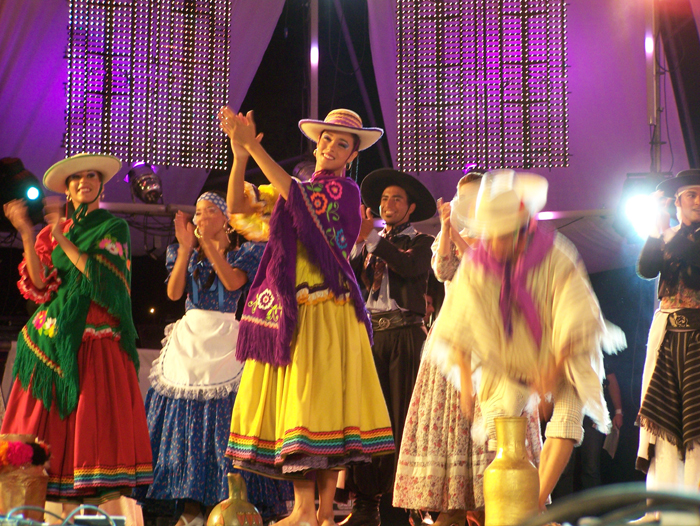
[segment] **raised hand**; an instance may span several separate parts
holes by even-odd
[[[668,208],[672,200],[671,198],[664,197],[664,192],[659,190],[651,194],[652,201],[654,209],[653,212],[655,215],[654,225],[658,232],[658,234],[661,234],[670,227],[670,215],[668,212]]]
[[[50,225],[52,234],[55,238],[63,234],[62,227],[63,223],[61,220],[62,214],[64,210],[65,203],[63,199],[55,196],[49,196],[44,201],[44,218],[48,225]]]
[[[3,205],[3,212],[12,225],[18,232],[22,236],[32,230],[32,223],[29,217],[25,200],[15,199]]]
[[[451,204],[449,201],[445,202],[441,197],[437,201],[437,207],[440,219],[443,236],[451,237]]]
[[[219,112],[220,128],[229,136],[234,156],[249,156],[246,146],[252,144],[254,140],[260,143],[263,137],[262,133],[256,134],[256,129],[252,110],[248,112],[245,116],[241,113],[236,114],[227,106],[223,106]]]
[[[360,209],[362,220],[358,237],[357,243],[364,241],[369,233],[374,229],[374,217],[370,209],[363,205],[361,205]]]
[[[443,228],[449,228],[450,224],[451,208],[451,204],[449,201],[445,202],[442,198],[438,198],[437,203],[437,208],[439,213],[441,224]]]
[[[182,248],[190,250],[194,247],[195,243],[194,225],[190,222],[190,216],[178,210],[174,219],[175,233],[177,241]]]

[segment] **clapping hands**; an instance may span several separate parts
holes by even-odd
[[[256,142],[259,143],[262,139],[263,133],[256,134],[256,127],[252,110],[245,115],[241,113],[236,114],[227,106],[223,106],[218,114],[221,130],[229,136],[234,155],[239,156],[248,155],[248,148]]]
[[[194,247],[195,242],[194,225],[190,220],[190,216],[178,210],[174,219],[175,232],[176,238],[180,246],[185,249],[190,250]]]

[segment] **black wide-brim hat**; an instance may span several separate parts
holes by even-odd
[[[371,209],[374,214],[379,215],[379,208],[383,191],[390,186],[397,186],[404,189],[412,202],[417,206],[409,218],[413,223],[429,219],[435,215],[437,208],[435,199],[427,188],[416,178],[406,173],[387,168],[371,171],[363,180],[361,184],[361,194],[364,204]]]
[[[664,180],[655,188],[664,192],[664,196],[670,198],[674,198],[679,189],[684,186],[700,186],[700,169],[690,169],[679,172],[675,177]]]
[[[23,177],[37,178],[30,171],[26,169],[20,159],[11,157],[6,157],[1,159],[0,160],[0,179],[7,177],[10,179],[15,179],[19,180]]]

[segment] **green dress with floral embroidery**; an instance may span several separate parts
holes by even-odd
[[[136,332],[132,317],[130,295],[131,268],[129,250],[130,235],[127,222],[101,209],[88,214],[83,220],[72,225],[65,235],[83,253],[88,255],[84,274],[70,261],[60,246],[56,246],[51,255],[53,264],[62,283],[44,309],[38,309],[23,329],[17,345],[17,356],[13,371],[25,389],[31,384],[31,394],[50,408],[54,399],[62,418],[75,409],[79,392],[77,361],[77,350],[82,340],[89,307],[92,301],[103,307],[120,321],[115,329],[119,335],[120,345],[138,368],[138,356],[135,343]]]
[[[7,410],[0,433],[34,434],[51,446],[52,454],[49,475],[48,495],[52,498],[99,502],[120,493],[130,493],[132,487],[150,483],[152,479],[152,458],[144,407],[137,376],[138,358],[130,297],[131,266],[129,248],[129,229],[127,223],[104,210],[97,209],[76,222],[68,221],[63,226],[65,236],[87,256],[84,273],[72,264],[47,227],[37,236],[36,251],[43,268],[45,286],[38,290],[30,280],[24,260],[21,265],[19,286],[21,294],[41,305],[18,336],[17,351],[13,374],[16,378],[7,405]]]

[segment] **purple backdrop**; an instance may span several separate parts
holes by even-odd
[[[570,167],[538,171],[550,180],[549,210],[615,209],[626,173],[648,171],[650,164],[644,48],[645,27],[644,2],[609,0],[575,0],[569,5],[568,19],[570,111]],[[67,0],[23,0],[0,2],[0,156],[19,156],[31,171],[40,176],[48,166],[65,155],[61,144],[64,128],[66,65],[64,54],[66,46]],[[283,0],[234,0],[232,4],[230,104],[236,109],[243,99],[263,54],[284,4]],[[395,56],[394,27],[394,0],[368,0],[372,52],[384,119],[392,156],[396,159]],[[202,170],[172,168],[163,173],[166,203],[192,203],[207,174]],[[670,137],[664,132],[663,138],[673,146],[675,157],[672,166],[669,145],[663,147],[662,169],[676,171],[688,167],[670,82],[664,106],[669,122]],[[578,239],[574,239],[582,253],[610,253],[620,241],[608,232],[601,234],[608,224],[602,222],[599,228],[577,225],[579,235],[590,239],[584,243],[601,245],[587,250]],[[418,173],[437,197],[452,197],[459,173]],[[130,199],[127,185],[118,181],[107,186],[108,201],[126,201]],[[565,234],[577,237],[573,226]],[[620,266],[622,260],[604,265]],[[700,0],[692,0],[699,7]]]

